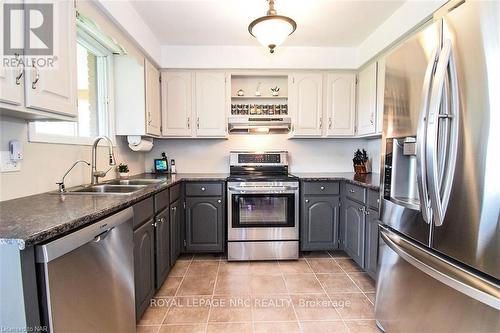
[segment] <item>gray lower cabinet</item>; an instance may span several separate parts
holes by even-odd
[[[376,279],[377,272],[378,254],[378,231],[379,215],[377,211],[370,208],[366,212],[366,220],[365,224],[366,228],[365,237],[365,271],[374,279]]]
[[[136,310],[136,320],[140,319],[142,315],[149,305],[150,299],[154,296],[155,288],[154,284],[155,280],[154,276],[155,272],[154,266],[155,264],[154,251],[154,231],[153,220],[149,220],[134,231],[134,270]]]
[[[181,200],[177,200],[170,204],[170,264],[174,265],[177,259],[181,252],[182,247],[181,240],[182,213],[181,210],[183,205]]]
[[[155,276],[156,274],[155,285],[157,291],[160,288],[165,280],[170,270],[170,216],[169,207],[167,206],[166,208],[157,214],[155,222]]]
[[[359,266],[364,267],[364,241],[365,237],[364,224],[365,217],[364,210],[365,210],[364,205],[348,199],[346,199],[344,204],[343,213],[344,226],[343,245],[345,251],[353,260],[357,262]]]
[[[302,200],[301,237],[301,251],[332,250],[338,248],[339,207],[339,196],[309,196],[305,195]]]
[[[223,197],[186,197],[186,214],[185,218],[186,226],[186,251],[191,253],[198,252],[222,252],[224,249],[224,210]]]

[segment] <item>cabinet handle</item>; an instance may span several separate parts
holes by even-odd
[[[221,203],[221,200],[219,199],[216,201],[219,203]]]
[[[350,194],[351,193],[355,193],[356,192],[352,189],[349,189]]]
[[[189,130],[190,128],[190,117],[188,117],[187,120],[187,126]]]
[[[198,116],[197,120],[197,124],[195,125],[197,125],[197,129],[201,128],[200,127],[200,121]]]
[[[36,89],[36,86],[38,82],[40,77],[38,71],[37,72],[36,67],[34,67],[34,68],[36,72],[35,79],[32,83],[32,89]]]
[[[325,188],[326,187],[322,186],[321,185],[320,190],[325,190]]]
[[[358,208],[359,211],[364,212],[364,208],[362,207]]]
[[[205,191],[207,189],[205,187],[201,187],[201,191]]]
[[[171,210],[175,212],[177,208],[178,207],[172,207]]]
[[[309,203],[309,199],[305,199],[305,202],[308,203]]]
[[[372,111],[370,118],[370,124],[373,125],[374,123],[374,114]]]
[[[319,122],[319,129],[322,129],[322,117],[320,117]]]
[[[152,121],[151,116],[151,112],[148,111],[148,125],[151,125]]]
[[[365,210],[365,214],[368,215],[370,215],[369,211]]]
[[[20,85],[21,84],[20,79],[21,79],[23,75],[23,72],[22,69],[16,78],[15,81],[16,85]]]
[[[332,129],[332,119],[333,118],[329,117],[329,126],[328,124],[329,129]]]

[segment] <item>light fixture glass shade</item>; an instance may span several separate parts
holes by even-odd
[[[275,47],[281,45],[290,34],[294,32],[296,25],[294,21],[287,17],[276,15],[268,15],[260,18],[252,22],[249,27],[249,32],[264,46],[269,47],[272,53]]]

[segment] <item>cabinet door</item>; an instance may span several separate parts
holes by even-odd
[[[224,72],[196,72],[195,77],[195,91],[196,101],[195,105],[196,115],[196,135],[201,137],[205,136],[210,137],[222,137],[226,135],[226,78]]]
[[[339,201],[339,196],[305,196],[303,200],[301,226],[301,251],[328,250],[336,249],[338,245]]]
[[[344,249],[348,255],[362,267],[364,266],[364,216],[364,206],[350,200],[345,200],[344,220]]]
[[[26,107],[75,117],[78,115],[77,104],[77,82],[76,43],[76,23],[74,3],[70,1],[53,1],[54,7],[56,15],[54,15],[54,31],[58,31],[55,35],[58,39],[54,41],[54,55],[57,59],[52,68],[40,68],[36,67],[26,71],[25,82],[25,91]]]
[[[360,135],[374,134],[376,130],[376,126],[377,90],[377,64],[374,62],[359,73],[358,80],[358,104],[357,127],[357,134]]]
[[[327,88],[326,86],[327,98],[326,102],[327,124],[327,135],[338,136],[351,136],[355,134],[355,74],[342,73],[344,74],[331,73],[327,75],[326,82]]]
[[[316,73],[297,73],[292,75],[289,90],[289,103],[290,113],[293,118],[293,135],[298,136],[321,136],[323,127],[322,102],[322,74]]]
[[[176,200],[175,202],[170,205],[170,264],[172,267],[175,263],[181,251],[181,204],[180,200]]]
[[[136,315],[136,320],[140,319],[142,315],[149,305],[150,300],[154,294],[154,230],[153,221],[150,220],[134,231],[134,271],[135,293]]]
[[[161,82],[161,102],[162,136],[180,136],[188,137],[192,135],[191,125],[192,121],[191,117],[192,111],[192,73],[183,71],[173,72],[161,72],[162,81]]]
[[[155,261],[156,273],[155,286],[158,290],[162,285],[169,272],[170,268],[170,216],[169,209],[168,207],[156,216],[155,225]]]
[[[145,58],[145,94],[146,98],[145,102],[146,110],[146,133],[152,135],[161,135],[161,119],[160,96],[160,74],[158,70]]]
[[[368,209],[366,212],[366,217],[365,248],[365,271],[374,279],[376,279],[377,271],[378,245],[378,212],[372,209]]]
[[[190,197],[186,199],[186,250],[189,252],[219,252],[223,251],[223,231],[224,211],[222,201],[222,197]]]

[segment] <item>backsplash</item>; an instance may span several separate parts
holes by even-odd
[[[202,139],[176,139],[154,140],[154,146],[151,152],[146,153],[145,160],[145,170],[150,171],[153,167],[153,158],[160,158],[162,152],[166,152],[169,159],[175,159],[178,173],[192,173],[205,172],[224,173],[229,172],[229,151],[234,150],[254,150],[258,151],[271,150],[287,150],[289,154],[290,172],[353,172],[352,159],[354,151],[359,148],[366,149],[372,161],[374,172],[378,172],[380,161],[380,139],[288,139],[287,135],[277,134],[273,135],[232,135],[226,140],[216,139],[212,140]]]

